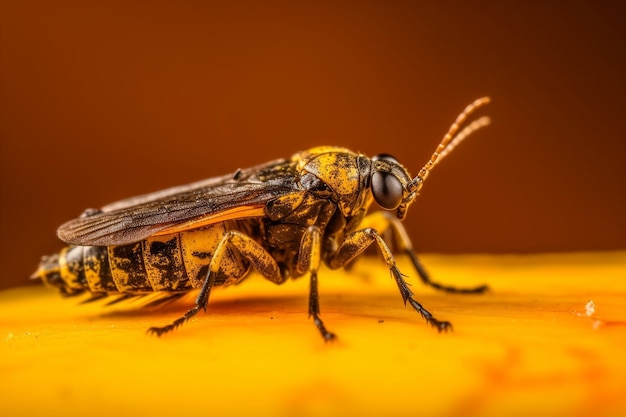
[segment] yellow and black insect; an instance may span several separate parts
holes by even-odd
[[[135,295],[157,291],[173,297],[194,289],[200,289],[194,306],[181,317],[162,327],[152,327],[147,331],[160,335],[178,327],[207,306],[211,288],[241,282],[252,267],[276,285],[308,273],[310,280],[308,313],[326,341],[336,336],[326,329],[320,317],[317,272],[322,261],[332,269],[343,267],[372,244],[376,244],[398,286],[405,304],[409,303],[429,323],[440,331],[450,329],[451,323],[437,319],[413,298],[413,294],[398,267],[389,246],[382,237],[388,233],[402,253],[409,256],[416,271],[423,283],[447,292],[480,293],[486,291],[486,286],[465,289],[446,286],[431,281],[414,252],[407,234],[401,222],[432,168],[470,133],[489,123],[489,118],[483,117],[460,129],[475,109],[489,102],[489,98],[480,98],[470,105],[459,115],[430,159],[415,178],[391,155],[381,154],[372,158],[337,147],[319,147],[231,174],[120,201],[98,209],[88,209],[78,218],[62,225],[58,230],[59,238],[70,245],[58,254],[43,258],[34,276],[68,296],[90,291],[94,299],[117,293]],[[373,200],[386,211],[367,212]]]

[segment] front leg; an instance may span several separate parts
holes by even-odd
[[[350,233],[339,247],[335,253],[331,254],[328,260],[328,265],[334,269],[344,266],[362,252],[373,243],[376,242],[385,262],[397,284],[405,305],[408,301],[414,309],[430,324],[438,329],[438,331],[446,331],[452,327],[450,322],[438,320],[417,301],[413,297],[413,292],[409,289],[408,285],[396,264],[394,256],[386,243],[374,228],[367,228]]]
[[[408,256],[410,259],[422,282],[427,285],[438,290],[450,293],[479,294],[486,292],[488,289],[488,285],[482,285],[475,287],[465,287],[461,288],[442,284],[431,280],[431,278],[422,265],[413,249],[410,239],[402,223],[392,213],[383,211],[377,211],[365,217],[361,224],[366,227],[373,227],[383,236],[386,232],[390,232],[391,237],[396,244],[399,252]]]

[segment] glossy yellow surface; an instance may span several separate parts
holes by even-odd
[[[436,416],[626,416],[626,252],[530,256],[423,256],[423,260],[436,280],[456,285],[489,284],[492,292],[482,296],[442,294],[421,286],[404,259],[399,262],[420,302],[440,319],[454,323],[454,332],[440,335],[408,307],[404,307],[393,280],[377,258],[361,260],[350,272],[321,270],[320,279],[322,318],[339,339],[325,344],[307,316],[307,278],[278,287],[254,275],[241,285],[213,291],[208,314],[201,314],[174,333],[158,338],[144,333],[149,326],[165,324],[177,317],[192,301],[192,295],[158,310],[140,309],[138,300],[104,308],[104,301],[78,306],[79,299],[62,299],[51,289],[35,287],[0,292],[0,415],[5,416],[61,415],[154,416]]]

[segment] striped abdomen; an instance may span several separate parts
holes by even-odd
[[[213,252],[226,230],[227,222],[170,235],[155,236],[133,244],[118,246],[70,246],[63,249],[59,254],[43,258],[37,271],[34,275],[53,287],[58,287],[63,294],[75,294],[86,290],[96,293],[106,292],[141,293],[156,291],[184,291],[201,287],[206,276]],[[229,285],[245,277],[250,265],[234,248],[227,252],[222,260],[215,285]]]

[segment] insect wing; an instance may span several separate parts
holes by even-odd
[[[279,160],[239,171],[235,174],[201,181],[119,201],[103,207],[101,211],[72,220],[60,226],[57,232],[58,237],[69,244],[91,246],[125,245],[145,239],[155,234],[162,234],[169,231],[175,232],[203,226],[228,219],[250,217],[263,215],[265,204],[276,197],[299,191],[294,163],[287,160]]]

